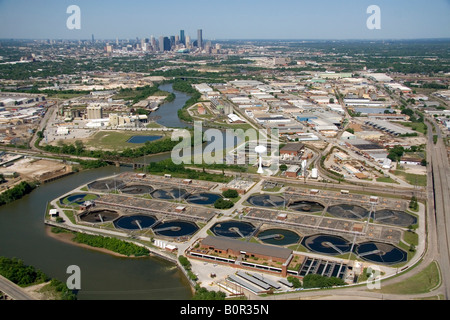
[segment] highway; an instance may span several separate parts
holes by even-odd
[[[12,299],[15,300],[36,300],[31,296],[27,293],[20,287],[15,284],[2,276],[0,276],[0,291],[4,292],[7,295]]]
[[[428,125],[428,142],[427,146],[431,159],[431,164],[429,170],[431,169],[433,185],[433,199],[431,200],[434,204],[433,211],[435,219],[435,225],[430,228],[429,232],[436,232],[436,258],[440,265],[442,271],[442,280],[446,298],[447,300],[450,296],[450,273],[447,271],[450,270],[450,240],[449,236],[450,232],[450,204],[449,165],[447,153],[447,149],[443,141],[439,127],[434,124],[438,138],[436,145],[433,141],[433,133],[430,125]]]

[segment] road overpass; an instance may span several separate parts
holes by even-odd
[[[9,297],[14,300],[36,300],[36,299],[23,290],[25,289],[18,286],[9,280],[5,278],[2,276],[0,276],[0,291],[4,292]]]

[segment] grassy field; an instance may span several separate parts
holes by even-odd
[[[427,176],[425,175],[420,175],[408,173],[405,172],[400,170],[397,170],[393,173],[398,176],[399,176],[407,182],[412,185],[422,186],[426,186],[427,184]]]
[[[418,294],[427,293],[440,284],[440,279],[439,270],[435,261],[430,264],[424,270],[417,274],[402,282],[390,285],[384,286],[381,283],[381,288],[378,292],[389,294]]]
[[[145,144],[128,143],[127,141],[134,136],[165,136],[165,133],[151,131],[153,132],[119,131],[99,131],[85,142],[85,145],[89,148],[93,148],[100,149],[104,150],[121,151],[127,148],[136,148],[141,146]]]
[[[398,184],[398,182],[397,182],[391,178],[389,177],[378,177],[376,180],[377,182],[392,183]]]
[[[404,122],[398,122],[402,125],[406,127],[408,127],[415,131],[420,132],[418,133],[426,134],[427,130],[427,128],[426,124],[422,122],[422,123]]]

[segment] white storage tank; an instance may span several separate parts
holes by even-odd
[[[312,169],[311,178],[316,179],[318,178],[318,169],[316,168],[314,168]]]

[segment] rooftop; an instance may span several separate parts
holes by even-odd
[[[218,249],[225,250],[241,251],[273,257],[284,259],[288,259],[292,253],[292,249],[283,248],[272,246],[255,243],[245,242],[239,240],[223,238],[216,237],[212,236],[209,236],[202,240],[202,245],[207,246],[211,246]]]

